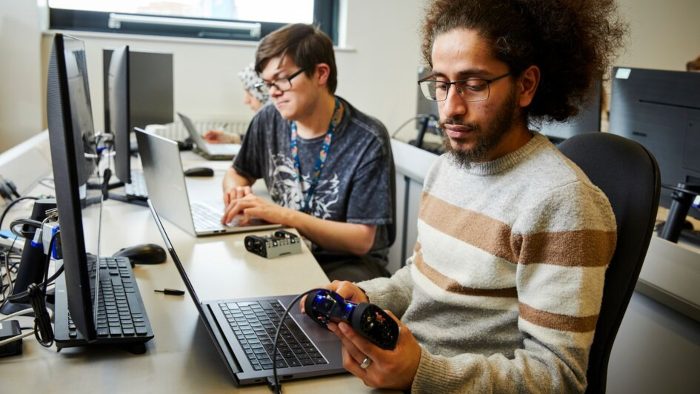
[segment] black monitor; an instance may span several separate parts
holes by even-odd
[[[48,97],[49,100],[53,100],[67,111],[67,116],[62,119],[61,128],[67,132],[71,132],[74,145],[73,150],[73,160],[77,163],[79,185],[86,185],[89,178],[94,171],[97,163],[96,148],[96,139],[94,131],[84,45],[83,42],[72,37],[56,33],[49,61],[49,85],[53,84],[55,88],[52,92],[63,94],[62,101],[57,101],[59,97]],[[59,126],[55,123],[54,128]]]
[[[87,92],[87,75],[85,71],[85,54],[83,42],[74,38],[57,33],[54,38],[49,61],[47,88],[47,112],[50,146],[55,187],[56,202],[59,214],[59,223],[61,231],[61,248],[65,273],[68,307],[74,322],[82,334],[95,333],[90,291],[90,285],[81,208],[81,187],[86,179],[87,172],[83,153],[84,139],[92,133],[92,120],[90,103]]]
[[[150,124],[165,124],[173,122],[174,118],[173,56],[173,54],[135,51],[131,47],[129,51],[128,74],[129,78],[130,126],[144,128]],[[109,72],[111,65],[112,50],[104,49],[103,54],[103,86],[108,87]],[[111,115],[109,91],[105,87],[104,92],[105,129],[109,130],[111,126]]]
[[[667,208],[671,208],[676,190],[669,189],[683,183],[689,188],[700,187],[700,73],[694,72],[671,71],[624,67],[615,67],[613,71],[610,113],[610,132],[621,135],[641,143],[656,157],[661,174],[662,187],[660,205]],[[700,220],[700,198],[692,197],[688,214]]]
[[[109,111],[109,126],[106,131],[112,133],[115,153],[115,173],[119,180],[125,183],[131,183],[130,154],[130,131],[132,130],[130,112],[129,59],[129,46],[124,46],[114,50],[111,55],[106,85],[108,101],[106,105]]]

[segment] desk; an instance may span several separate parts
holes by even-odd
[[[27,392],[72,393],[213,393],[238,391],[254,393],[270,393],[265,385],[237,388],[219,357],[190,297],[166,296],[152,290],[166,287],[184,289],[184,285],[170,257],[165,264],[136,266],[134,272],[156,337],[146,344],[147,352],[141,356],[114,349],[86,348],[69,348],[57,353],[55,347],[48,349],[39,345],[33,337],[24,340],[23,355],[0,359],[0,385],[2,392],[22,393]],[[242,234],[195,238],[165,220],[165,227],[201,298],[226,298],[272,295],[295,294],[329,281],[305,245],[301,254],[268,260],[245,251]],[[115,201],[105,201],[102,214],[102,255],[109,255],[122,247],[146,242],[163,243],[147,208]],[[332,392],[337,393],[353,393],[369,391],[360,380],[350,375],[340,375],[330,377],[283,383],[286,393]],[[214,178],[188,180],[188,186],[195,196],[204,196],[213,201],[221,200],[220,180],[228,163],[209,163],[217,170]],[[99,208],[94,206],[83,211],[87,245],[96,245],[95,219]],[[182,163],[186,169],[192,162],[204,164],[191,153],[185,153]]]

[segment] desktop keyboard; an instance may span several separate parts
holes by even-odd
[[[146,187],[145,179],[142,171],[131,171],[131,183],[126,183],[124,186],[126,195],[131,198],[142,199],[147,199],[148,195]]]
[[[100,273],[96,275],[94,258],[89,260],[88,269],[90,273],[92,306],[94,303],[96,276],[99,278],[99,294],[95,326],[98,344],[119,343],[132,343],[145,342],[154,337],[128,258],[102,257],[100,261]],[[71,346],[79,346],[88,344],[84,337],[77,329],[67,308],[63,311],[56,307],[56,341],[59,348]],[[59,324],[59,316],[62,312],[67,315],[67,325]]]
[[[218,304],[251,364],[255,370],[263,370],[272,369],[272,353],[275,334],[281,318],[285,311],[284,307],[276,300],[262,300],[249,302],[222,302]],[[328,363],[304,333],[292,319],[288,317],[285,321],[278,340],[277,351],[277,368],[295,367],[305,365],[327,364]]]

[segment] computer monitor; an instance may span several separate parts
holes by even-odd
[[[96,151],[97,147],[92,115],[86,62],[84,45],[82,41],[66,35],[56,34],[54,40],[49,62],[48,77],[48,84],[53,87],[52,93],[60,96],[55,97],[49,96],[48,100],[59,106],[67,116],[63,117],[60,125],[54,122],[54,128],[73,134],[71,140],[75,146],[71,149],[73,161],[77,164],[79,185],[86,185],[89,178],[95,169],[97,161]]]
[[[173,54],[167,53],[161,53],[136,51],[130,48],[128,70],[129,78],[130,126],[144,128],[150,124],[165,124],[174,122]],[[113,50],[103,49],[103,86],[108,87],[109,72]],[[105,129],[109,130],[111,126],[111,116],[109,103],[110,99],[108,89],[104,88]]]
[[[131,122],[129,72],[129,46],[124,46],[114,50],[111,55],[106,85],[108,98],[107,105],[109,112],[109,126],[106,131],[112,133],[115,153],[115,173],[119,180],[125,183],[131,183],[130,154],[130,133],[132,129]]]
[[[609,131],[642,143],[655,157],[660,168],[662,185],[675,186],[679,183],[700,185],[700,73],[623,67],[613,67]],[[672,204],[672,190],[662,187],[660,205],[669,209]],[[694,217],[700,219],[700,210],[697,204],[687,212]],[[700,199],[695,199],[696,204]]]
[[[85,54],[83,42],[74,38],[60,34],[55,34],[49,62],[47,88],[47,114],[50,147],[54,179],[56,203],[58,209],[64,272],[65,276],[69,311],[76,326],[82,333],[94,333],[93,309],[91,303],[91,293],[81,208],[81,187],[86,179],[87,174],[83,152],[84,140],[92,131],[90,102],[87,98],[87,75],[85,71]]]
[[[553,141],[559,142],[579,134],[594,132],[599,132],[601,127],[601,103],[602,79],[596,79],[593,83],[577,115],[564,122],[544,122],[538,126],[532,126]]]

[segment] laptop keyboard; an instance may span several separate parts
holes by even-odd
[[[218,304],[244,351],[248,359],[255,370],[263,370],[272,369],[272,352],[275,333],[281,318],[285,311],[284,307],[276,300],[264,301],[240,302],[222,302]],[[329,363],[320,353],[309,339],[292,319],[288,317],[280,333],[277,349],[277,368],[295,367],[324,364]]]
[[[145,179],[142,171],[131,171],[131,183],[126,183],[124,186],[126,195],[133,198],[144,199],[148,198],[148,195],[146,187]]]
[[[100,259],[99,290],[100,294],[98,304],[96,327],[97,337],[101,339],[119,338],[120,339],[152,336],[152,330],[138,292],[128,258],[119,258],[104,257]],[[94,303],[95,272],[94,261],[88,261],[91,283],[92,302]],[[74,339],[78,337],[78,332],[68,312],[68,337]]]
[[[192,211],[192,215],[195,227],[198,231],[205,230],[212,230],[225,228],[225,226],[221,224],[222,213],[216,211],[212,208],[206,205],[198,203],[191,203]]]

